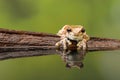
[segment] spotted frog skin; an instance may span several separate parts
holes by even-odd
[[[64,25],[66,26],[62,26],[64,27],[58,31],[57,35],[61,37],[61,40],[55,44],[58,49],[61,45],[62,45],[64,49],[65,50],[69,48],[67,47],[73,43],[70,41],[76,41],[77,43],[77,49],[79,50],[84,49],[82,50],[86,50],[86,46],[87,48],[86,44],[89,39],[89,37],[86,33],[85,28],[84,30],[83,26],[79,25]]]

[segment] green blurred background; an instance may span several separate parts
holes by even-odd
[[[80,24],[84,26],[85,26],[87,33],[91,36],[96,36],[100,37],[113,38],[120,39],[120,0],[0,0],[0,28],[5,28],[9,29],[22,30],[38,32],[44,32],[56,34],[59,29],[66,24]],[[59,55],[55,55],[25,58],[13,59],[8,60],[0,61],[0,80],[120,80],[120,51],[108,51],[104,52],[100,51],[102,52],[92,52],[86,55],[84,62],[85,67],[81,70],[80,70],[76,68],[69,69],[65,68],[65,64],[61,59]]]

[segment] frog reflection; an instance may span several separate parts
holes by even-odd
[[[79,69],[84,67],[83,60],[85,55],[85,51],[80,51],[78,52],[77,50],[69,51],[71,50],[65,52],[64,50],[63,53],[62,52],[61,56],[63,60],[66,64],[66,67],[69,68],[75,67],[79,68]]]

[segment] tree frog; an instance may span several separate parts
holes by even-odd
[[[72,41],[76,41],[77,43],[77,49],[79,50],[84,49],[82,50],[86,50],[86,46],[87,48],[86,44],[89,39],[90,39],[88,35],[86,33],[85,28],[84,30],[83,26],[79,25],[64,25],[66,26],[62,26],[64,27],[58,31],[57,35],[61,37],[61,40],[55,44],[57,48],[58,46],[58,48],[62,45],[64,49],[64,50],[68,49],[68,46],[72,44]]]

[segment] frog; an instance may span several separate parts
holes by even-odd
[[[63,28],[59,30],[57,34],[57,35],[61,37],[60,38],[61,40],[54,45],[58,48],[62,45],[64,50],[67,50],[70,45],[72,45],[72,41],[76,41],[77,42],[76,47],[77,45],[77,50],[82,50],[80,49],[85,50],[87,49],[87,42],[90,38],[86,33],[85,28],[83,26],[79,25],[66,25],[62,27]]]

